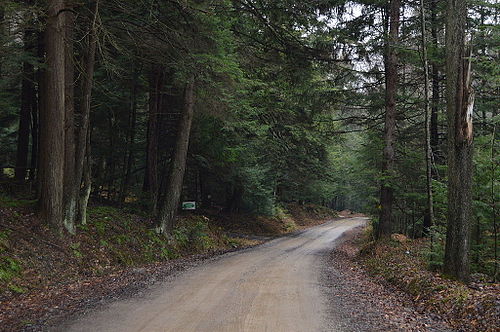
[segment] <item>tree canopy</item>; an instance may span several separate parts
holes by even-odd
[[[434,239],[429,261],[436,269],[452,257],[444,254],[446,228],[455,222],[448,189],[465,195],[461,204],[471,208],[463,232],[453,233],[464,241],[471,238],[470,265],[473,271],[498,276],[498,237],[497,212],[499,168],[497,135],[499,74],[498,41],[498,6],[489,0],[460,5],[462,17],[448,15],[456,9],[442,0],[407,1],[177,0],[109,0],[105,1],[51,0],[0,1],[0,178],[5,187],[40,199],[41,215],[61,234],[78,232],[75,226],[84,222],[88,200],[144,210],[162,226],[157,230],[167,232],[175,228],[175,215],[181,201],[196,201],[201,208],[216,208],[232,212],[274,215],[285,202],[316,203],[339,210],[350,209],[370,214],[378,234],[403,233],[413,237],[427,236]],[[459,88],[475,96],[470,121],[470,144],[462,163],[453,156],[462,155],[450,146],[454,133],[450,102],[458,80],[450,76],[458,68],[466,79]],[[448,269],[450,273],[467,280],[467,275]],[[464,173],[460,171],[467,161],[470,165]],[[462,175],[470,176],[470,184]]]

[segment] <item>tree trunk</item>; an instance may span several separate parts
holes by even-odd
[[[130,109],[128,134],[127,151],[125,163],[125,170],[122,185],[120,192],[120,203],[123,203],[125,199],[127,194],[130,181],[131,172],[134,156],[134,148],[136,128],[137,106],[138,75],[138,70],[134,67],[134,71],[131,84]]]
[[[159,133],[159,117],[162,105],[162,93],[164,81],[164,71],[162,67],[154,64],[151,74],[150,85],[149,112],[147,138],[147,152],[146,169],[143,190],[151,193],[153,205],[153,212],[155,215],[157,210],[158,192],[159,188],[158,183],[158,155]]]
[[[2,4],[2,6],[0,6],[0,36],[3,36],[5,32],[5,8]],[[0,79],[2,76],[2,65],[4,62],[4,54],[3,49],[1,53],[0,51]],[[3,175],[3,172],[0,172],[0,175]]]
[[[159,210],[158,219],[160,232],[170,234],[174,228],[174,223],[178,208],[186,165],[187,156],[189,144],[191,126],[194,112],[194,79],[191,79],[186,85],[184,93],[184,109],[180,123],[170,170],[165,197],[159,205]]]
[[[38,131],[39,125],[38,117],[39,113],[39,104],[40,104],[35,92],[33,99],[31,118],[32,122],[31,123],[31,151],[29,180],[32,183],[36,182],[36,173],[38,166],[38,152],[39,148],[38,144],[39,140],[39,135]],[[40,91],[40,86],[37,90]]]
[[[60,11],[64,9],[64,0],[48,0],[47,21],[45,35],[46,57],[46,70],[44,74],[44,83],[43,95],[44,105],[43,110],[40,114],[40,189],[39,208],[40,216],[52,226],[58,233],[62,234],[63,228],[63,190],[64,168],[64,120],[65,88],[64,25],[63,15],[59,15]]]
[[[495,162],[495,151],[496,127],[494,124],[493,129],[491,143],[490,161],[491,163],[491,179],[490,190],[491,204],[493,220],[493,228],[494,244],[493,248],[494,252],[494,270],[493,274],[494,278],[494,282],[498,280],[499,266],[500,262],[498,260],[498,237],[497,214],[496,206],[497,202],[496,199],[495,184],[497,180],[495,176],[497,166]]]
[[[432,92],[431,115],[431,143],[432,151],[437,152],[439,142],[438,123],[439,118],[438,114],[440,97],[439,92],[439,71],[437,62],[434,59],[432,62]],[[431,31],[432,41],[434,49],[438,49],[437,16],[437,6],[438,0],[433,0],[431,4]]]
[[[385,130],[384,139],[385,145],[383,155],[383,160],[382,171],[385,178],[382,181],[380,201],[381,208],[380,217],[377,233],[377,237],[385,236],[390,234],[392,230],[392,217],[393,189],[390,183],[394,168],[396,117],[397,112],[396,107],[397,84],[398,78],[397,67],[398,63],[396,46],[398,42],[400,15],[400,0],[391,0],[389,8],[389,34],[387,42],[385,60],[386,107],[385,118]]]
[[[90,141],[91,135],[91,131],[89,127],[86,140],[85,158],[83,170],[82,189],[79,191],[78,214],[77,213],[78,221],[77,219],[78,224],[85,225],[87,222],[87,210],[88,202],[90,197],[91,189],[91,146]]]
[[[75,16],[72,11],[64,11],[65,23],[65,112],[65,147],[64,170],[64,226],[69,233],[75,234],[75,223],[77,198],[74,194],[74,188],[76,184],[76,179],[74,171],[75,167],[75,123],[74,119],[75,115],[75,102],[74,98],[75,92],[75,68],[73,59],[74,55],[74,47],[73,42],[74,34]]]
[[[425,150],[426,172],[426,180],[427,202],[426,211],[424,216],[423,229],[423,234],[427,235],[433,223],[434,214],[433,209],[432,180],[432,160],[431,137],[431,115],[429,92],[429,68],[427,52],[426,31],[425,11],[424,0],[420,0],[421,18],[421,32],[422,54],[422,58],[424,73],[424,87],[425,121]]]
[[[109,149],[108,156],[107,160],[108,160],[106,172],[107,200],[111,202],[113,199],[114,191],[115,171],[116,167],[115,156],[115,130],[119,130],[116,127],[114,115],[110,111],[108,121],[109,126],[107,132],[109,139]]]
[[[90,172],[90,151],[88,151],[90,146],[90,131],[89,127],[91,106],[91,99],[93,84],[96,53],[97,39],[97,19],[99,15],[99,0],[96,0],[91,9],[92,14],[89,29],[86,52],[84,58],[82,77],[81,105],[80,108],[80,123],[77,129],[76,140],[77,149],[75,155],[75,182],[73,196],[78,200],[76,215],[79,223],[87,219],[78,216],[86,215],[86,211],[88,202],[88,196],[86,200],[79,199],[82,194],[80,193],[82,181],[84,182],[83,195],[88,191],[90,194],[91,185],[90,181],[84,181],[83,176],[86,161],[89,163],[88,172]]]
[[[472,119],[474,96],[471,86],[471,62],[465,49],[465,35],[467,12],[467,5],[466,0],[449,0],[446,27],[446,68],[447,82],[446,87],[448,130],[448,214],[447,235],[445,249],[444,272],[463,281],[468,281],[469,275],[469,256],[472,194],[471,196],[472,178],[472,166],[473,138]]]
[[[23,74],[21,86],[21,105],[19,122],[17,152],[15,172],[15,179],[19,182],[25,182],[28,168],[28,161],[32,113],[35,106],[34,104],[34,100],[36,96],[35,85],[35,77],[34,66],[26,60],[23,64]],[[24,51],[29,54],[34,54],[34,39],[35,35],[33,29],[26,29],[24,36]]]
[[[94,191],[94,195],[100,197],[98,198],[102,198],[104,194],[103,193],[105,181],[105,175],[107,166],[106,163],[106,158],[104,155],[100,155],[99,158],[96,163],[96,168],[94,176],[95,182]]]
[[[43,107],[43,93],[42,89],[43,85],[43,69],[38,68],[35,79],[36,79],[38,96],[35,95],[33,99],[32,118],[31,134],[32,140],[31,156],[30,167],[30,181],[36,184],[37,180],[38,167],[39,163],[39,115]],[[37,32],[37,57],[41,60],[44,56],[45,52],[44,37],[42,32]]]
[[[239,210],[243,196],[244,191],[242,186],[237,184],[235,185],[231,185],[230,189],[228,193],[228,198],[226,202],[226,208],[227,212],[232,213],[237,213]]]

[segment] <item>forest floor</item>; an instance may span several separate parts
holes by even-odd
[[[59,238],[37,219],[34,213],[34,202],[0,195],[0,331],[39,330],[68,316],[125,294],[133,294],[160,280],[168,279],[179,272],[225,253],[257,245],[272,238],[320,224],[336,216],[334,211],[314,205],[291,205],[274,217],[222,213],[216,209],[182,214],[172,238],[167,239],[154,233],[152,221],[143,214],[121,208],[93,204],[89,209],[88,224],[79,226],[76,235]]]
[[[427,331],[488,332],[500,331],[500,284],[490,283],[483,280],[476,280],[468,286],[428,270],[425,258],[429,244],[423,239],[413,240],[400,235],[393,234],[392,239],[380,244],[376,244],[370,241],[370,232],[365,228],[358,228],[345,233],[340,244],[331,251],[323,277],[327,279],[327,292],[334,295],[332,299],[332,307],[337,309],[331,315],[339,315],[350,327],[361,326],[368,331]]]

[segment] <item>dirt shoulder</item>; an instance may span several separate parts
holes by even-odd
[[[341,242],[330,254],[326,262],[323,275],[324,287],[332,308],[330,314],[345,324],[344,329],[350,331],[499,331],[499,292],[493,289],[499,285],[483,285],[481,290],[474,289],[475,285],[467,287],[457,282],[441,278],[438,274],[426,270],[416,253],[420,252],[422,244],[418,241],[414,242],[409,241],[402,245],[394,243],[373,248],[363,248],[365,232],[361,227],[345,234]]]
[[[49,287],[42,292],[23,294],[15,299],[2,304],[1,325],[0,331],[44,331],[70,317],[84,313],[117,300],[139,295],[154,284],[174,278],[180,273],[188,269],[217,258],[226,253],[243,249],[233,249],[214,251],[206,254],[196,255],[135,268],[125,268],[101,277],[92,277],[66,283],[60,283]]]

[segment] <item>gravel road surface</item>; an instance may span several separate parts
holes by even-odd
[[[77,319],[60,325],[55,331],[114,331],[118,332],[195,331],[218,331],[243,332],[247,331],[294,332],[332,331],[332,324],[329,320],[329,302],[322,293],[320,281],[322,257],[330,251],[334,245],[334,241],[346,231],[366,223],[366,218],[350,218],[330,222],[293,235],[273,240],[252,249],[225,255],[215,261],[187,270],[173,280],[158,284],[140,297],[117,301]]]

